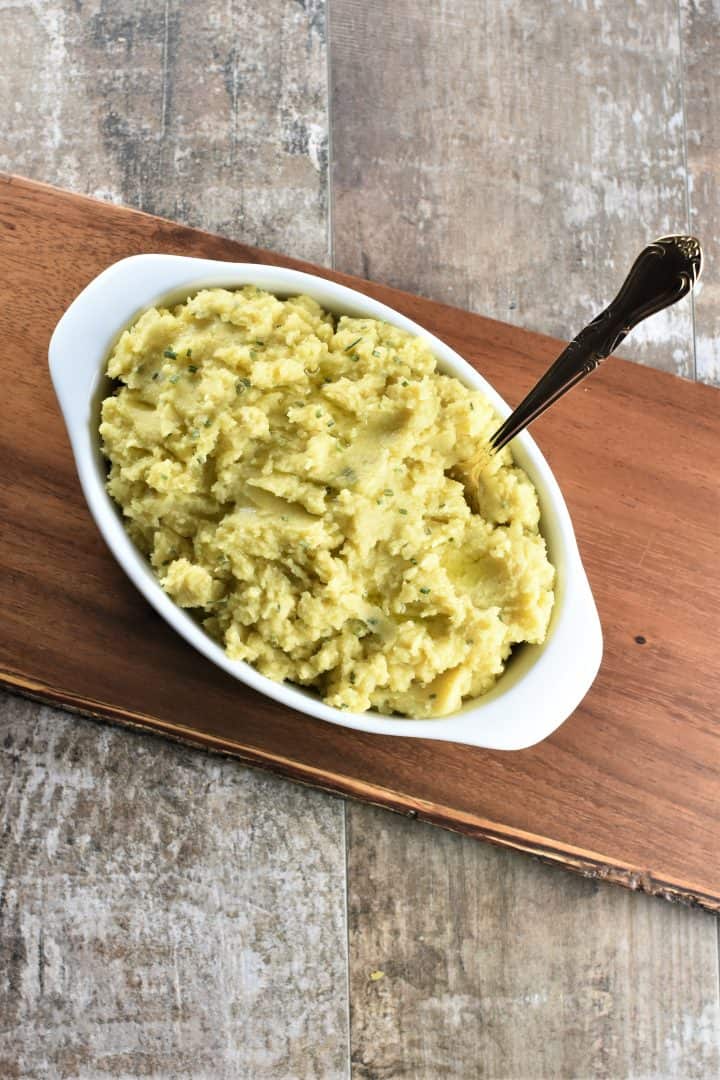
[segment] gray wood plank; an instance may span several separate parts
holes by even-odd
[[[720,288],[717,270],[720,251],[720,82],[718,76],[717,58],[720,45],[720,4],[715,0],[680,0],[682,45],[687,125],[687,160],[689,180],[691,222],[703,244],[707,261],[707,270],[698,288],[695,303],[697,377],[703,381],[720,386]]]
[[[348,1071],[344,838],[344,806],[337,800],[150,738],[109,729],[27,703],[0,698],[1,804],[4,827],[0,849],[0,1076],[258,1078],[343,1077]],[[324,4],[220,0],[119,3],[20,0],[0,7],[0,41],[13,62],[0,64],[0,167],[324,262],[327,258],[327,94]]]
[[[720,1074],[720,1014],[715,946],[716,922],[713,916],[579,877],[519,854],[503,851],[368,807],[351,806],[348,822],[353,1077],[365,1080],[390,1077],[411,1080],[498,1078],[669,1078],[707,1080]]]
[[[688,228],[677,0],[637,5],[620,0],[530,3],[452,0],[430,6],[407,0],[330,0],[334,227],[336,266],[561,338],[571,337],[614,295],[638,250],[657,235]],[[690,377],[694,372],[690,300],[640,326],[622,348],[622,354]]]
[[[347,1075],[343,804],[324,795],[160,739],[120,730],[4,696],[0,718],[0,1077],[129,1077],[250,1078],[341,1077]]]
[[[655,234],[688,228],[678,13],[675,4],[565,3],[538,5],[448,2],[432,6],[360,0],[330,0],[334,265],[561,337],[576,331],[613,292],[638,248]],[[348,808],[352,1071],[357,1077],[710,1077],[720,1072],[716,923],[711,917],[579,879],[527,859],[433,831],[358,805]],[[626,355],[688,376],[694,373],[691,306],[687,303],[652,322],[622,350]]]
[[[216,231],[232,237],[321,262],[327,262],[327,88],[323,0],[307,0],[303,3],[267,0],[260,6],[248,0],[164,0],[119,0],[115,2],[56,0],[41,4],[20,0],[0,7],[0,36],[14,62],[0,65],[0,99],[3,121],[0,139],[0,167]]]

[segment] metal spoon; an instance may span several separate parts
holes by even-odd
[[[576,336],[518,406],[491,437],[490,452],[497,452],[570,389],[593,371],[601,361],[613,352],[633,327],[646,318],[678,301],[690,292],[700,276],[702,265],[702,253],[699,241],[693,236],[674,235],[662,237],[649,245],[639,254],[618,294],[608,307]]]

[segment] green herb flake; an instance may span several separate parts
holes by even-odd
[[[383,493],[386,496],[393,496],[394,494],[393,490],[391,489],[385,489]]]
[[[206,418],[204,422],[204,427],[207,428],[211,426],[211,420],[210,418]]]
[[[188,370],[191,374],[195,374],[198,370],[197,366],[193,364],[189,364],[191,365],[188,365]]]
[[[170,347],[168,347],[163,351],[163,356],[170,359],[176,359],[177,355],[175,351]]]
[[[352,342],[346,347],[344,348],[344,352],[347,353],[349,352],[364,339],[360,336]]]
[[[200,433],[198,429],[192,429],[190,433],[190,437],[193,439],[197,439],[198,438]]]
[[[316,417],[318,418],[322,416],[322,409],[316,409],[315,414]]]
[[[169,379],[170,384],[176,384],[179,380],[181,375],[177,374],[173,374]]]
[[[408,513],[407,509],[401,508],[400,507],[399,512],[400,514],[406,516]]]
[[[429,587],[421,587],[419,591],[420,591],[420,593],[424,595],[428,595],[431,591]]]
[[[409,384],[408,380],[404,379],[403,379],[401,384],[403,387],[407,387]]]
[[[153,381],[158,380],[159,376],[160,378],[160,373],[158,372],[154,372],[152,375],[152,379]]]
[[[437,694],[435,693],[433,693],[429,695],[429,699],[432,700],[436,699],[437,698]]]
[[[192,349],[190,348],[188,348],[186,352],[187,359],[192,357]]]
[[[356,682],[356,676],[354,672],[350,672],[349,679],[350,683],[354,685]]]
[[[327,424],[327,427],[330,428],[336,425],[334,420],[330,420]]]
[[[251,387],[251,382],[249,378],[243,377],[236,382],[236,392],[240,394],[244,393],[246,389]]]
[[[474,411],[474,403],[470,402],[469,405],[470,410],[473,411]]]

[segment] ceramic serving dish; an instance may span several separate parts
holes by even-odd
[[[268,679],[245,662],[231,660],[191,616],[164,594],[148,563],[127,537],[119,511],[105,490],[105,466],[99,450],[98,405],[106,381],[103,365],[119,333],[144,309],[158,302],[177,301],[203,287],[255,285],[282,296],[305,293],[333,312],[384,320],[427,339],[441,369],[488,396],[503,418],[511,410],[491,386],[450,347],[398,312],[356,291],[323,278],[285,268],[256,264],[235,264],[162,254],[132,256],[110,266],[87,286],[63,315],[50,341],[49,358],[51,376],[68,431],[82,488],[91,512],[109,548],[137,588],[174,629],[208,659],[240,681],[298,711],[341,726],[379,734],[446,740],[507,751],[533,745],[553,732],[577,707],[594,680],[602,656],[602,637],[598,615],[578,549],[568,510],[552,472],[527,431],[513,441],[513,454],[537,487],[541,506],[541,527],[557,572],[556,600],[547,640],[542,646],[523,646],[515,652],[493,691],[446,718],[415,720],[373,713],[353,714],[330,707],[311,691]]]

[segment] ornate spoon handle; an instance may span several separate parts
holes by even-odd
[[[520,404],[492,436],[491,445],[494,451],[499,450],[559,398],[596,368],[601,361],[614,351],[627,334],[642,320],[671,305],[688,294],[699,278],[702,266],[702,253],[699,241],[694,236],[664,236],[646,247],[638,256],[615,299],[575,337]]]

